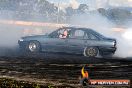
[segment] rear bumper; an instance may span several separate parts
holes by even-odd
[[[117,49],[116,47],[101,47],[99,48],[102,54],[114,54]]]

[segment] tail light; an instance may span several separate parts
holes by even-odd
[[[116,39],[114,42],[114,47],[116,47]]]

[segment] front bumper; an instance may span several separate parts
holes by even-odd
[[[18,41],[19,47],[21,49],[26,49],[26,48],[28,44],[28,42],[26,41]]]

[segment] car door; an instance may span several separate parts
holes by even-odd
[[[42,46],[42,51],[55,52],[65,52],[65,51],[67,47],[66,42],[65,44],[66,40],[65,38],[63,39],[64,38],[59,38],[59,36],[60,32],[64,30],[65,29],[60,29],[50,34],[48,37],[43,39]]]
[[[75,29],[77,30],[72,30],[69,37],[67,42],[68,46],[68,52],[73,53],[82,53],[84,49],[87,44],[87,39],[85,39],[86,35],[85,31],[80,29]]]
[[[99,46],[103,43],[100,41],[100,39],[94,32],[88,31],[87,32],[87,37],[88,35],[87,40],[87,46]]]

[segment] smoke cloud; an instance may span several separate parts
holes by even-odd
[[[101,15],[97,12],[93,14],[88,14],[76,15],[76,16],[74,15],[71,20],[71,24],[74,25],[79,25],[83,27],[91,28],[100,33],[106,36],[106,37],[115,38],[117,41],[117,50],[114,56],[117,57],[121,57],[125,58],[128,57],[132,57],[132,27],[128,27],[126,30],[126,28],[119,32],[120,31],[114,31],[114,28],[116,28],[116,25],[105,17]],[[118,30],[120,30],[119,28]]]
[[[0,56],[12,56],[17,55],[18,49],[18,42],[17,44],[18,38],[19,40],[22,35],[22,30],[18,27],[11,25],[13,26],[9,25],[0,25]]]
[[[19,38],[20,40],[20,36],[21,37],[23,32],[22,31],[20,26],[15,25],[3,24],[1,22],[0,27],[0,48],[12,48],[16,47],[18,43],[17,42]],[[5,19],[9,20],[7,19],[11,20],[15,20],[17,18],[13,17],[17,15],[14,13],[12,12],[14,11],[6,10],[0,10],[0,21],[4,20],[2,19],[7,20]]]
[[[70,4],[73,9],[77,9],[78,8],[80,4],[75,0],[70,0]]]
[[[19,40],[22,35],[22,31],[18,29],[20,28],[18,27],[14,27],[10,25],[2,26],[1,24],[0,29],[0,46],[2,47],[6,47],[4,46],[9,47],[16,46],[18,38]]]

